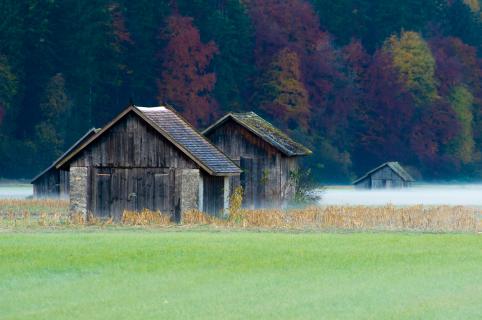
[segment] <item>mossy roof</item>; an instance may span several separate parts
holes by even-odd
[[[308,155],[312,153],[308,148],[290,138],[290,137],[254,112],[248,112],[246,113],[229,113],[220,119],[215,123],[206,129],[203,133],[207,135],[227,121],[231,119],[247,129],[274,147],[287,156],[299,156]]]

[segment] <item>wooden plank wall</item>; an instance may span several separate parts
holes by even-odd
[[[404,182],[402,178],[389,167],[385,166],[371,175],[371,180],[372,188],[399,188],[404,186]]]
[[[239,164],[243,172],[239,178],[235,177],[231,178],[230,184],[232,189],[240,185],[244,188],[244,196],[243,205],[248,208],[271,207],[277,207],[281,206],[292,197],[294,188],[289,185],[290,171],[296,170],[298,166],[296,157],[287,157],[285,156],[265,141],[252,133],[232,120],[228,120],[223,124],[206,136],[219,148],[235,162]]]
[[[117,220],[121,218],[124,210],[139,211],[146,209],[157,211],[174,216],[176,207],[174,202],[175,186],[175,177],[173,169],[163,168],[109,168],[93,167],[91,173],[91,185],[92,195],[89,205],[93,212],[102,217],[111,217]]]
[[[38,178],[33,185],[34,197],[37,198],[58,198],[60,195],[60,179],[59,170],[51,169]]]
[[[70,177],[69,172],[68,170],[59,170],[59,186],[60,198],[67,199],[69,196],[70,183],[69,181]]]
[[[218,216],[222,216],[222,214],[224,203],[224,194],[223,190],[224,186],[224,177],[220,177],[212,176],[207,174],[203,174],[203,187],[204,191],[203,196],[203,211],[212,215]]]
[[[390,167],[386,166],[373,173],[369,176],[358,183],[356,185],[357,188],[375,189],[388,188],[398,188],[409,187],[410,183],[405,181],[395,172],[394,172]]]
[[[179,195],[176,191],[175,174],[175,169],[199,169],[204,178],[203,186],[205,191],[204,202],[207,213],[216,213],[220,205],[222,209],[223,177],[213,177],[203,171],[190,159],[136,115],[130,114],[109,130],[101,137],[73,159],[71,166],[90,167],[90,189],[88,203],[88,210],[100,216],[120,219],[124,209],[131,210],[141,210],[145,208],[171,214],[174,218],[179,219]]]
[[[188,168],[194,169],[199,168],[194,162],[181,152],[170,142],[163,137],[140,118],[133,114],[128,114],[125,118],[109,130],[89,147],[85,149],[72,161],[71,166],[81,166],[140,168]]]

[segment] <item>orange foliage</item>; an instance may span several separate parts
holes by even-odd
[[[165,59],[162,68],[161,78],[158,82],[159,93],[158,100],[161,102],[168,102],[178,109],[190,122],[200,126],[208,124],[216,115],[218,106],[216,100],[209,95],[215,86],[216,80],[215,73],[210,71],[211,60],[218,51],[217,47],[213,41],[206,44],[201,43],[199,31],[192,23],[192,18],[177,15],[173,15],[168,20],[168,28],[167,33],[163,36],[168,42],[164,55]]]

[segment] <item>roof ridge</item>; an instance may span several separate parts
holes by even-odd
[[[359,178],[352,182],[352,184],[355,184],[363,180],[369,176],[371,174],[377,171],[385,166],[388,166],[399,175],[402,179],[407,180],[413,182],[415,181],[407,171],[402,167],[398,161],[387,161],[367,172]]]
[[[159,106],[167,109],[171,111],[187,124],[187,125],[193,129],[195,133],[212,146],[223,155],[237,167],[239,166],[231,160],[228,155],[227,155],[219,148],[206,137],[202,132],[197,129],[186,119],[185,119],[183,115],[178,112],[177,111],[173,106],[169,105],[166,103],[167,104],[163,106],[163,105]],[[151,107],[142,107],[145,109],[149,109]],[[157,107],[153,107],[151,108],[155,108]]]
[[[230,112],[219,119],[213,124],[203,131],[203,134],[207,135],[212,130],[225,122],[230,117],[236,122],[256,135],[283,153],[288,156],[297,156],[311,154],[312,152],[306,147],[290,138],[286,133],[276,127],[270,122],[265,119],[254,112],[250,111],[245,113],[238,113]]]
[[[171,106],[166,104],[166,105],[155,107],[141,107],[135,106],[135,108],[143,114],[144,114],[159,127],[159,128],[180,145],[185,145],[181,141],[163,128],[154,120],[149,117],[144,111],[148,111],[149,110],[153,111],[160,110],[168,110],[171,112],[189,128],[190,128],[193,133],[215,150],[228,161],[232,165],[241,171],[237,165],[231,159],[200,132],[186,119],[178,112]],[[201,159],[192,152],[189,148],[183,147],[192,157],[196,158],[200,163],[205,163],[208,168],[212,167],[205,162],[207,161]],[[214,173],[216,171],[211,169]]]

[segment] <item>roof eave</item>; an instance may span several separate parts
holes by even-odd
[[[81,151],[114,125],[130,112],[133,112],[146,122],[153,128],[157,131],[172,143],[190,158],[205,171],[210,175],[214,176],[218,175],[222,176],[223,175],[207,166],[200,160],[180,144],[169,134],[163,130],[149,118],[141,111],[134,106],[130,106],[122,112],[110,122],[94,135],[84,143],[73,151],[73,152],[60,163],[56,165],[57,170],[58,169],[69,161],[74,157]],[[231,161],[233,165],[237,167],[235,163]],[[238,173],[231,173],[234,175],[238,175]]]
[[[238,176],[243,172],[241,171],[235,173],[234,172],[228,173],[226,173],[224,172],[211,174],[212,176],[227,177]]]
[[[87,138],[90,134],[95,135],[101,129],[97,129],[94,127],[89,130],[71,147],[65,152],[48,167],[36,176],[30,181],[30,184],[32,184],[36,181],[42,176],[49,171],[54,168],[57,169],[56,164],[58,163],[75,149],[74,147],[80,142]]]
[[[220,125],[226,120],[230,117],[234,119],[234,118],[231,112],[229,112],[229,113],[225,115],[219,119],[213,124],[205,129],[201,132],[204,135],[206,135],[210,133],[210,131],[214,130],[216,128]]]

